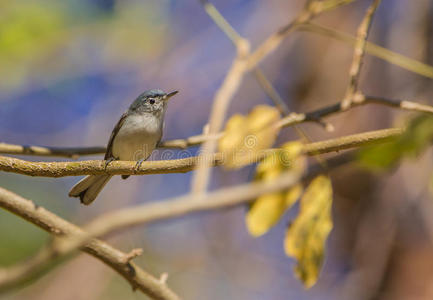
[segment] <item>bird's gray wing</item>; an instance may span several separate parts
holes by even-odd
[[[161,134],[158,141],[157,142],[155,146],[156,148],[159,147],[162,139],[162,134]]]
[[[109,140],[104,158],[104,160],[109,160],[107,159],[113,158],[118,159],[114,157],[112,151],[113,143],[116,136],[123,124],[127,116],[127,113],[124,113],[119,120],[114,128],[112,132]]]
[[[163,132],[165,127],[165,122],[162,123],[161,133],[159,139],[156,144],[155,147],[158,147],[160,144],[163,136]]]

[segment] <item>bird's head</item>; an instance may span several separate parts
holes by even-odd
[[[153,113],[159,115],[164,112],[168,101],[171,97],[178,93],[178,91],[174,91],[169,93],[166,93],[161,90],[157,89],[153,89],[144,92],[140,95],[137,98],[130,107],[130,111],[134,112],[143,113]]]

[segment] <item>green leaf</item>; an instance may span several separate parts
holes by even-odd
[[[331,208],[332,206],[332,185],[330,180],[327,176],[321,175],[313,180],[307,188],[301,200],[300,211],[297,217],[287,231],[284,246],[287,255],[293,257],[297,260],[297,265],[295,268],[295,273],[308,289],[316,283],[323,261],[326,240],[332,228]]]
[[[359,162],[364,166],[371,169],[384,169],[392,167],[401,161],[405,157],[415,157],[422,153],[431,143],[433,139],[433,117],[426,115],[422,115],[413,119],[408,126],[407,130],[399,137],[388,143],[369,147],[364,149],[359,153],[358,158]]]

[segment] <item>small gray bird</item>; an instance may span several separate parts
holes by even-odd
[[[168,99],[178,93],[178,91],[167,93],[157,89],[146,91],[139,96],[131,105],[127,111],[123,114],[113,130],[110,137],[104,159],[106,160],[106,166],[114,160],[137,161],[136,168],[138,169],[143,161],[149,157],[160,141],[162,137],[164,122],[164,116],[167,106]],[[69,193],[69,197],[79,197],[83,204],[88,205],[92,203],[105,185],[113,175],[90,175],[85,177],[73,186]],[[128,175],[122,175],[123,180],[130,176]]]

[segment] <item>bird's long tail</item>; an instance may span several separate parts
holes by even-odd
[[[92,203],[102,189],[111,178],[113,176],[107,175],[90,175],[85,177],[72,187],[69,193],[69,197],[79,197],[82,204],[88,205]]]

